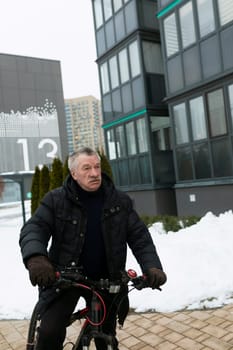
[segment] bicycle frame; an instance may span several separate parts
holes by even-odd
[[[105,342],[109,350],[113,350],[113,345],[114,337],[110,335],[105,334],[102,329],[102,324],[104,323],[106,316],[106,309],[105,304],[101,296],[97,292],[93,291],[91,303],[91,308],[85,308],[85,316],[83,312],[83,316],[86,318],[78,337],[72,349],[73,350],[77,350],[81,346],[83,350],[88,350],[92,339],[103,339]],[[91,312],[90,318],[86,316],[90,310]],[[80,312],[82,313],[82,309]]]

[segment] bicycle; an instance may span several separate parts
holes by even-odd
[[[137,274],[134,270],[130,269],[126,272],[123,272],[120,281],[112,282],[107,279],[102,279],[98,281],[94,281],[81,275],[78,270],[72,271],[68,268],[58,273],[58,278],[56,284],[56,288],[61,288],[59,289],[74,287],[88,289],[92,294],[91,307],[85,307],[72,313],[68,326],[70,326],[75,321],[84,319],[85,320],[75,342],[68,342],[63,345],[63,350],[68,344],[72,345],[72,350],[77,350],[81,344],[81,350],[89,350],[92,339],[99,338],[104,339],[108,350],[113,350],[113,345],[114,337],[103,332],[101,327],[106,317],[106,307],[103,299],[98,291],[105,289],[112,293],[118,293],[122,285],[123,286],[133,287],[127,291],[126,296],[134,289],[140,290],[148,287],[146,276],[137,276]],[[37,333],[40,322],[40,319],[38,311],[38,301],[32,313],[29,326],[27,339],[26,350],[36,350],[37,337]]]

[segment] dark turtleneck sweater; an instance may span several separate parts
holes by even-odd
[[[85,234],[85,239],[83,248],[79,263],[83,266],[84,272],[87,276],[95,280],[108,277],[107,265],[106,256],[101,223],[103,208],[104,194],[102,188],[101,188],[94,192],[89,192],[84,190],[78,186],[78,192],[79,198],[84,207],[86,211],[87,217],[87,228]]]

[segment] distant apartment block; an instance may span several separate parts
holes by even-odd
[[[80,147],[87,146],[91,147],[95,149],[99,149],[104,148],[104,144],[102,126],[102,117],[101,106],[100,101],[96,98],[92,96],[83,96],[85,97],[80,97],[68,99],[65,99],[65,105],[66,123],[67,131],[68,147],[69,153],[79,149]]]

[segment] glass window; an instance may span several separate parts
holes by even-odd
[[[150,162],[148,154],[144,154],[144,155],[139,157],[138,159],[139,167],[140,171],[141,181],[142,184],[146,184],[151,183],[151,175]]]
[[[103,27],[97,31],[96,32],[96,43],[98,56],[99,56],[105,52],[106,50],[106,41],[104,27]]]
[[[133,43],[129,45],[129,49],[130,63],[131,73],[132,77],[134,77],[140,74],[140,65],[139,54],[138,45],[137,41],[134,41]]]
[[[102,89],[104,95],[106,93],[109,92],[110,88],[109,87],[109,82],[108,69],[107,62],[106,62],[100,66],[101,77]]]
[[[111,129],[107,131],[107,142],[108,146],[109,158],[110,160],[115,159],[116,159],[116,151],[115,142],[114,129]]]
[[[136,109],[141,107],[145,105],[145,89],[142,78],[140,77],[139,77],[132,81],[132,87],[133,105],[134,109]]]
[[[113,89],[119,86],[118,68],[117,64],[117,60],[116,55],[109,60],[110,75],[111,83],[112,90]]]
[[[160,0],[160,6],[162,7],[166,6],[170,1],[171,3],[171,0]]]
[[[112,114],[112,108],[111,95],[109,94],[107,94],[103,96],[102,101],[103,117],[105,122],[112,119],[113,115]]]
[[[164,24],[165,42],[166,48],[166,52],[168,57],[172,55],[177,52],[178,52],[178,43],[177,28],[175,14],[173,14],[164,19]]]
[[[121,99],[120,91],[119,89],[112,91],[112,111],[114,114],[114,116],[119,116],[117,115],[121,114],[122,110],[122,106]]]
[[[139,27],[138,20],[138,12],[137,8],[136,1],[130,1],[125,8],[125,18],[127,19],[125,25],[126,23],[126,33],[129,34],[131,33]]]
[[[232,153],[230,150],[229,140],[227,139],[216,139],[212,144],[213,164],[214,176],[219,177],[228,176],[232,176]]]
[[[139,151],[139,153],[147,152],[148,150],[148,143],[146,130],[146,126],[145,119],[143,118],[136,120],[137,135]]]
[[[190,100],[190,112],[191,116],[192,132],[193,138],[194,140],[198,140],[203,139],[207,137],[207,132],[206,128],[205,115],[203,100],[201,96],[194,99]]]
[[[112,9],[111,0],[105,0],[103,1],[104,11],[104,16],[106,22],[112,15]]]
[[[117,11],[122,7],[122,0],[113,0],[114,11],[116,12]]]
[[[197,179],[206,178],[210,178],[211,176],[210,157],[209,153],[208,144],[206,143],[198,143],[193,145],[193,154],[195,170],[195,174]]]
[[[108,21],[105,26],[105,30],[106,42],[107,48],[109,48],[113,46],[115,42],[115,32],[113,20],[112,19]]]
[[[229,97],[230,105],[231,116],[232,126],[233,128],[233,85],[230,85],[228,88]]]
[[[127,55],[127,51],[128,50],[124,49],[123,50],[119,52],[119,59],[120,71],[121,83],[123,83],[129,80],[129,71]]]
[[[139,184],[141,183],[140,179],[139,164],[138,159],[137,157],[133,157],[128,160],[129,167],[130,183],[131,184]]]
[[[187,118],[186,111],[185,103],[181,103],[181,104],[174,106],[173,110],[174,112],[175,133],[176,137],[176,143],[179,144],[185,143],[189,141],[188,132]]]
[[[211,32],[215,30],[214,12],[213,7],[213,1],[211,0],[197,0],[198,18],[199,22],[199,26],[200,36],[203,37]]]
[[[222,89],[219,89],[208,94],[207,97],[209,113],[210,127],[211,136],[214,137],[220,135],[226,134],[227,130],[226,124],[226,120],[224,102],[223,93]]]
[[[101,0],[95,0],[94,3],[94,10],[95,16],[96,28],[99,28],[103,23],[103,16],[102,9]]]
[[[125,113],[129,113],[133,108],[132,92],[131,85],[128,83],[122,87],[121,92],[122,101],[123,111]]]
[[[126,155],[126,147],[125,138],[124,129],[123,125],[119,125],[121,126],[116,127],[116,143],[117,153],[119,158],[127,156]]]
[[[178,148],[176,153],[177,159],[178,180],[188,180],[193,179],[192,161],[191,156],[191,152],[189,147],[180,147],[181,148]]]
[[[131,122],[126,124],[126,137],[127,143],[128,155],[132,155],[136,154],[136,140],[134,126],[134,122]]]
[[[233,11],[232,0],[218,0],[218,4],[219,10],[220,21],[221,25],[224,25],[229,22],[233,20]]]
[[[125,186],[129,184],[129,178],[128,165],[128,161],[125,159],[120,159],[122,160],[118,160],[117,165],[117,169],[119,173],[119,183],[121,186]]]
[[[124,18],[124,14],[123,11],[119,11],[115,16],[114,20],[115,24],[115,30],[116,42],[120,41],[121,40],[125,37],[126,33]]]
[[[161,51],[161,45],[157,43],[155,43],[148,41],[143,41],[142,45],[143,47],[143,51],[144,63],[146,72],[150,73],[154,73],[163,74],[163,63]]]
[[[190,45],[195,42],[196,38],[195,37],[194,22],[193,13],[193,9],[191,1],[187,3],[187,4],[180,8],[179,12],[180,16],[181,32],[182,44],[183,48],[184,48]]]
[[[152,133],[152,139],[153,139],[156,150],[162,151],[166,151],[171,149],[171,143],[170,138],[171,140],[170,131],[170,118],[165,116],[161,117],[157,116],[151,116],[150,121]]]

